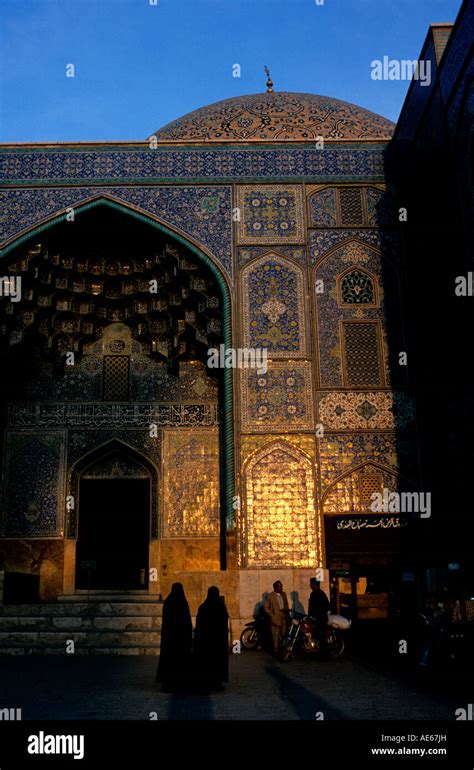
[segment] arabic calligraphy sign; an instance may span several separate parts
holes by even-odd
[[[408,523],[407,519],[399,516],[379,516],[375,517],[365,517],[341,518],[337,523],[337,530],[349,530],[372,529],[394,529],[406,527]]]

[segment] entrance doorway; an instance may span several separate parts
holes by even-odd
[[[389,561],[378,563],[374,560],[366,559],[359,559],[350,555],[340,555],[336,558],[331,559],[330,566],[331,588],[333,599],[339,613],[355,621],[384,620],[390,620],[396,617],[399,609],[399,600],[401,577],[400,569]]]
[[[82,589],[127,590],[146,589],[148,585],[148,551],[150,536],[150,479],[138,478],[89,479],[84,477],[80,482],[79,511],[79,526],[76,557],[76,588]]]

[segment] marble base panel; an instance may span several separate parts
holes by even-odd
[[[239,575],[239,617],[251,619],[265,600],[266,596],[273,590],[273,583],[279,579],[283,584],[283,589],[286,593],[291,608],[301,612],[307,612],[308,602],[310,592],[309,581],[311,577],[315,575],[315,569],[288,569],[240,570]],[[324,572],[326,580],[321,582],[321,587],[329,596],[328,572]]]
[[[53,601],[62,593],[63,585],[64,555],[64,541],[60,539],[45,539],[12,539],[0,541],[0,569],[5,572],[22,573],[40,576],[40,601]]]
[[[199,605],[203,602],[207,595],[208,588],[213,585],[218,587],[220,592],[224,597],[227,608],[231,618],[239,618],[239,573],[234,571],[212,571],[196,573],[175,573],[162,579],[161,590],[164,600],[169,593],[173,582],[182,582],[191,613],[195,617]]]
[[[200,571],[198,572],[220,570],[220,542],[218,538],[187,538],[177,539],[165,539],[161,541],[160,572],[161,582],[171,576],[178,573]]]

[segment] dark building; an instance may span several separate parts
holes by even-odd
[[[462,5],[455,25],[431,25],[419,58],[431,61],[431,85],[427,87],[414,80],[411,84],[390,146],[391,176],[397,186],[400,204],[407,208],[407,221],[403,227],[404,243],[402,262],[404,321],[408,350],[410,391],[415,395],[420,456],[421,487],[432,491],[433,515],[420,529],[409,550],[415,563],[426,570],[426,590],[438,593],[449,592],[468,597],[474,596],[472,556],[474,506],[470,480],[474,463],[474,386],[471,335],[474,319],[474,131],[474,3],[467,0]]]

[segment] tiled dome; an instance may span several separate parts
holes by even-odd
[[[286,142],[290,141],[315,142],[318,136],[329,140],[390,139],[395,126],[391,121],[377,114],[355,105],[329,97],[303,93],[268,92],[235,97],[217,102],[193,111],[169,123],[154,134],[161,143],[215,142]]]

